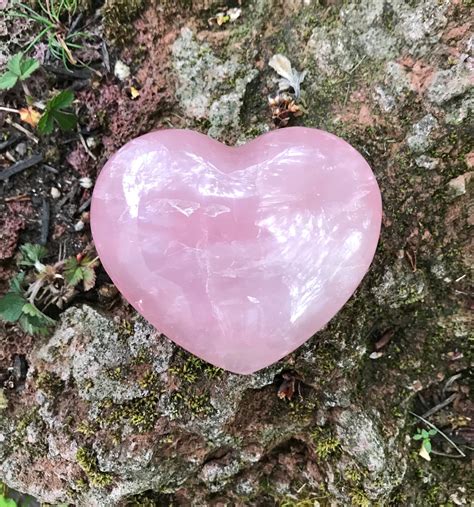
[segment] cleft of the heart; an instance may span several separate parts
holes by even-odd
[[[91,224],[94,241],[103,266],[117,287],[130,304],[161,332],[180,346],[206,361],[235,373],[248,374],[272,364],[297,348],[324,326],[350,298],[369,268],[375,252],[380,232],[382,208],[380,191],[370,167],[358,151],[337,136],[316,129],[293,127],[269,132],[239,147],[229,147],[199,133],[188,130],[161,130],[138,137],[121,148],[104,166],[94,189],[91,212]]]

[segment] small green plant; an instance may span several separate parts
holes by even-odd
[[[417,432],[413,437],[414,440],[421,440],[421,447],[419,453],[424,459],[430,460],[430,454],[432,450],[431,437],[437,434],[437,430],[433,428],[428,430],[417,428]]]
[[[27,299],[24,284],[24,273],[20,273],[11,280],[10,288],[6,295],[0,299],[0,317],[5,321],[14,323],[17,322],[26,333],[33,334],[46,334],[50,326],[54,324],[54,320],[43,313],[33,303]]]
[[[21,53],[17,53],[7,62],[7,71],[0,76],[0,89],[7,90],[12,88],[19,82],[25,81],[34,72],[38,69],[40,65],[38,61],[32,58],[27,58]]]
[[[73,52],[83,46],[78,42],[86,36],[85,32],[70,30],[72,19],[77,10],[78,4],[77,0],[46,0],[45,4],[41,0],[37,0],[38,11],[26,4],[22,3],[17,4],[20,10],[13,12],[13,16],[31,20],[36,22],[40,25],[41,29],[39,33],[33,40],[25,51],[26,52],[40,41],[45,41],[52,56],[57,59],[62,61],[67,69],[68,64],[75,65],[79,63],[77,58],[74,57]]]
[[[17,507],[17,505],[16,501],[10,498],[8,498],[8,490],[7,486],[3,483],[0,483],[0,507]]]
[[[33,244],[28,243],[21,246],[20,251],[22,256],[18,263],[20,266],[33,267],[38,271],[40,271],[44,268],[44,264],[41,263],[41,261],[47,254],[47,250],[43,245]]]
[[[74,129],[77,123],[77,118],[74,113],[63,111],[70,106],[74,100],[74,95],[72,91],[68,90],[63,90],[47,102],[46,107],[39,121],[38,126],[39,131],[45,134],[51,134],[56,124],[63,131],[68,131]]]
[[[84,290],[89,290],[95,285],[96,277],[94,269],[98,264],[98,257],[92,258],[86,255],[87,256],[78,255],[78,256],[67,259],[64,266],[64,276],[66,281],[73,286],[77,286],[80,281],[82,281],[84,286]]]
[[[95,276],[94,269],[98,264],[98,258],[93,259],[86,254],[82,254],[66,259],[61,259],[53,264],[44,264],[42,261],[48,252],[42,245],[26,244],[20,247],[21,254],[18,265],[26,269],[26,273],[21,270],[11,281],[10,289],[0,300],[0,318],[7,322],[18,323],[23,330],[30,334],[46,334],[55,322],[43,312],[52,304],[61,309],[77,292],[77,285],[82,281],[86,291],[91,289],[95,283]]]

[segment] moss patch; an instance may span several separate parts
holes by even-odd
[[[96,456],[92,450],[81,446],[76,453],[76,460],[79,465],[86,474],[91,484],[97,487],[107,487],[112,483],[113,479],[111,474],[105,473],[99,470]]]

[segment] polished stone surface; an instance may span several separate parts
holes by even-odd
[[[239,147],[228,147],[199,133],[186,130],[163,130],[142,136],[128,143],[109,160],[101,172],[94,190],[91,214],[92,233],[103,266],[126,299],[155,327],[185,349],[213,364],[236,373],[251,373],[271,364],[297,348],[328,322],[352,295],[369,267],[375,252],[381,225],[381,195],[374,176],[365,159],[346,142],[331,134],[314,129],[294,127],[273,131]]]

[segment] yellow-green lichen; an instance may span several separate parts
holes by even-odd
[[[37,380],[37,387],[50,396],[54,396],[58,394],[62,391],[64,384],[62,380],[54,373],[47,371],[43,371],[38,375]]]
[[[103,426],[110,429],[110,430],[120,428],[125,424],[129,424],[135,430],[139,432],[146,432],[152,430],[159,415],[157,407],[158,399],[158,395],[154,393],[141,398],[137,398],[120,404],[114,404],[112,401],[106,404],[102,404],[103,412],[100,417]]]
[[[369,507],[372,505],[369,499],[362,490],[353,490],[350,494],[351,501],[351,505],[359,507]]]
[[[195,356],[185,353],[181,351],[178,355],[178,360],[176,365],[168,369],[168,372],[185,382],[191,384],[195,383],[203,377],[210,379],[213,379],[219,377],[223,371],[222,369],[211,365],[201,360]]]
[[[79,465],[86,474],[91,485],[98,487],[108,487],[112,482],[113,478],[110,474],[100,471],[98,465],[96,456],[92,450],[81,446],[77,451],[76,456],[76,460]]]
[[[340,450],[340,442],[338,438],[332,435],[326,430],[321,429],[317,429],[311,433],[311,437],[315,445],[315,452],[320,459],[324,460],[333,455],[337,454]]]

